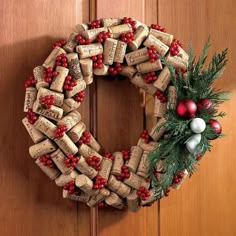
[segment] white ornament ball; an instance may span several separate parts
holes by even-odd
[[[195,118],[191,121],[190,126],[190,127],[193,132],[198,134],[203,132],[205,130],[206,126],[206,124],[204,120],[200,118]]]
[[[188,151],[192,154],[194,153],[198,144],[200,143],[201,139],[201,134],[194,134],[196,135],[192,135],[186,142],[186,147]]]

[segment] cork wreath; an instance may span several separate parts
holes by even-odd
[[[25,83],[26,91],[25,95],[24,110],[26,116],[22,121],[34,143],[29,149],[30,155],[43,172],[59,186],[63,188],[63,198],[83,202],[91,207],[98,207],[110,206],[120,209],[127,208],[132,211],[136,212],[143,206],[147,206],[169,194],[171,187],[178,189],[187,175],[191,175],[205,152],[211,149],[210,141],[221,136],[221,126],[215,117],[221,117],[226,114],[217,111],[218,105],[229,97],[227,93],[215,90],[211,86],[214,80],[218,78],[227,61],[226,59],[227,49],[221,53],[214,55],[208,67],[203,67],[209,46],[208,40],[199,59],[195,61],[192,46],[187,54],[180,42],[173,35],[166,32],[164,28],[156,24],[148,26],[130,17],[125,17],[121,19],[115,18],[99,19],[86,24],[76,25],[75,30],[67,40],[59,40],[53,44],[53,49],[42,65],[36,66],[33,70],[33,75],[28,78]],[[143,130],[136,144],[127,150],[119,150],[113,153],[101,153],[101,145],[86,128],[78,109],[85,96],[85,88],[92,83],[95,76],[104,76],[110,79],[122,78],[128,80],[137,87],[141,88],[155,99],[153,114],[157,119],[155,126],[150,130]]]

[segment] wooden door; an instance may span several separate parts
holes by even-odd
[[[173,191],[169,197],[149,208],[143,209],[138,213],[123,212],[112,210],[91,211],[86,206],[62,199],[61,190],[51,181],[41,173],[28,154],[28,148],[31,142],[22,125],[21,120],[23,116],[22,107],[24,96],[23,82],[31,72],[35,65],[40,65],[49,52],[54,40],[67,37],[76,23],[86,22],[97,17],[133,16],[139,20],[149,24],[158,22],[182,41],[187,48],[190,38],[198,54],[210,32],[212,40],[212,52],[230,46],[229,64],[222,80],[215,85],[235,93],[235,81],[234,77],[236,70],[233,64],[236,58],[236,54],[234,44],[236,37],[234,30],[236,20],[233,0],[198,0],[194,1],[182,0],[178,1],[164,0],[121,0],[117,1],[99,0],[71,0],[65,1],[49,0],[0,0],[0,6],[1,19],[0,23],[1,33],[0,44],[1,50],[0,59],[0,82],[2,114],[0,126],[1,130],[0,199],[0,235],[34,236],[49,235],[79,235],[84,236],[91,235],[108,236],[112,235],[169,236],[185,235],[198,236],[222,235],[229,236],[236,235],[236,227],[234,223],[236,208],[234,201],[236,194],[236,190],[233,185],[236,180],[236,175],[234,171],[234,153],[233,146],[235,137],[235,98],[223,105],[221,109],[226,111],[228,115],[222,122],[227,137],[221,140],[214,141],[214,150],[203,159],[198,171],[178,192]],[[144,110],[140,106],[142,99],[137,90],[126,81],[109,81],[104,78],[97,78],[96,83],[88,90],[85,102],[80,109],[86,123],[96,135],[106,151],[113,151],[129,147],[137,142],[138,136],[144,125],[143,114],[146,114],[147,128],[152,126],[151,112],[152,101],[147,98],[148,104]]]

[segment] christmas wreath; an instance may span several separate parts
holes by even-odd
[[[229,94],[211,88],[213,81],[220,76],[227,62],[226,58],[227,50],[213,56],[208,67],[204,67],[209,46],[208,40],[198,61],[195,61],[194,53],[191,45],[188,55],[184,50],[182,44],[170,34],[161,26],[154,24],[150,27],[132,18],[124,17],[123,19],[113,18],[99,19],[87,24],[76,25],[75,30],[67,40],[61,40],[54,43],[52,51],[43,64],[33,68],[33,74],[25,82],[26,91],[25,95],[24,110],[26,116],[22,121],[34,143],[29,149],[30,155],[45,174],[59,186],[63,188],[63,197],[69,199],[86,203],[90,207],[97,206],[101,207],[109,205],[122,210],[126,205],[130,211],[137,211],[142,206],[147,206],[169,194],[170,187],[178,189],[188,174],[192,175],[199,161],[206,152],[211,149],[211,140],[221,137],[221,125],[215,118],[222,117],[226,114],[217,111],[220,103],[229,98]],[[112,153],[100,153],[101,146],[86,128],[77,109],[83,101],[86,87],[93,82],[94,75],[115,79],[127,79],[136,86],[143,89],[147,93],[153,95],[155,99],[153,114],[157,118],[157,122],[151,130],[143,130],[137,143],[128,150],[122,150]]]

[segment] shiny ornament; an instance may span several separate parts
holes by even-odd
[[[197,109],[200,114],[203,110],[204,109],[205,109],[210,113],[212,113],[214,111],[212,101],[209,99],[206,98],[198,100],[197,105]]]
[[[213,139],[211,140],[218,138],[218,135],[221,134],[222,130],[221,124],[216,120],[212,119],[210,119],[208,124],[211,126],[216,134],[216,136],[214,137],[208,138],[211,139]]]
[[[193,100],[189,99],[182,99],[184,100],[180,100],[178,103],[176,110],[177,114],[181,117],[190,118],[196,117],[195,116],[197,110],[197,106],[195,102]]]
[[[205,121],[201,118],[195,118],[191,121],[190,126],[190,127],[193,132],[198,134],[203,132],[205,130],[206,126],[206,125]]]
[[[200,142],[201,140],[201,134],[196,134],[192,136],[186,141],[186,147],[188,151],[192,154],[195,152],[196,148]]]

